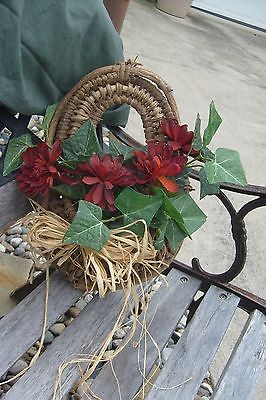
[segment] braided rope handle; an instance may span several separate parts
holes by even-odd
[[[73,134],[86,120],[91,119],[95,125],[102,119],[103,113],[111,107],[126,103],[136,109],[142,120],[146,141],[153,139],[163,140],[158,135],[158,126],[161,119],[176,118],[179,122],[179,117],[176,104],[173,96],[171,87],[159,76],[143,67],[135,61],[128,60],[117,64],[100,68],[84,76],[61,101],[51,121],[48,136],[48,143],[51,144],[54,140],[55,136],[62,140]]]

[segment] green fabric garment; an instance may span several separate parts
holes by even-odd
[[[115,30],[107,12],[101,0],[0,0],[0,39],[1,56],[0,67],[0,104],[10,109],[27,115],[44,113],[47,105],[58,102],[74,85],[79,79],[89,72],[99,67],[112,64],[123,59],[123,51],[121,39]],[[119,107],[116,111],[107,113],[105,123],[124,126],[127,120],[128,107]]]

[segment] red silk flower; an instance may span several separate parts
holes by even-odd
[[[27,197],[34,197],[37,195],[43,195],[47,192],[49,188],[52,188],[54,179],[59,177],[60,174],[56,166],[56,162],[61,153],[62,149],[61,142],[57,139],[50,150],[47,144],[43,142],[34,147],[28,148],[21,156],[24,161],[17,179],[19,183],[19,187]]]
[[[113,159],[111,155],[107,154],[100,156],[97,154],[93,154],[87,163],[80,163],[78,166],[80,175],[83,175],[82,182],[89,186],[90,186],[89,192],[85,195],[84,199],[97,205],[104,209],[112,211],[115,210],[114,203],[114,196],[113,189],[117,186],[121,187],[134,185],[136,182],[136,178],[133,171],[123,165],[123,155]]]
[[[170,119],[161,121],[160,126],[164,134],[171,140],[171,144],[174,150],[182,150],[186,154],[194,156],[198,154],[198,152],[192,149],[192,142],[194,134],[192,131],[188,131],[188,125],[179,125],[178,121],[174,119]]]
[[[149,182],[156,185],[158,182],[170,192],[176,193],[179,188],[176,182],[168,178],[173,177],[181,173],[187,161],[187,157],[183,156],[173,156],[173,147],[169,144],[158,143],[150,142],[147,146],[147,152],[133,150],[133,154],[135,157],[133,163],[136,169],[141,173],[137,183],[144,184]]]

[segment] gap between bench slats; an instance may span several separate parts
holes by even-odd
[[[0,230],[6,225],[12,222],[14,222],[19,218],[27,214],[31,209],[29,201],[24,197],[21,192],[17,189],[15,181],[11,181],[0,188]]]
[[[178,322],[190,304],[195,294],[200,286],[200,281],[194,278],[187,276],[178,270],[172,269],[167,277],[168,287],[164,284],[157,293],[153,296],[151,304],[149,306],[146,319],[149,333],[156,343],[160,350],[165,346],[176,327]],[[143,380],[138,368],[138,350],[130,344],[113,360],[112,364],[119,381],[119,387],[122,399],[131,399],[141,386]],[[103,400],[118,399],[118,385],[109,363],[106,365],[94,382],[91,389],[97,396]],[[146,372],[148,374],[158,356],[158,351],[149,336],[147,334]],[[139,326],[133,340],[137,342],[139,340],[141,332],[141,327]],[[143,346],[140,347],[140,358],[144,359]],[[81,400],[85,400],[88,398],[85,393]]]
[[[256,383],[260,378],[266,365],[266,316],[256,309],[250,316],[240,336],[228,362],[215,389],[212,399],[217,400],[222,400],[226,399],[235,400],[250,400],[256,388]],[[240,377],[236,380],[236,375]]]
[[[0,320],[0,377],[14,364],[21,355],[25,353],[32,344],[40,338],[41,334],[44,315],[45,301],[45,292],[46,284],[44,281],[3,318]],[[50,284],[48,308],[48,318],[47,325],[48,327],[58,319],[80,296],[81,292],[73,288],[60,273],[56,272],[50,278]]]
[[[32,400],[51,400],[59,366],[63,363],[83,354],[93,354],[109,333],[115,322],[121,309],[123,295],[122,291],[107,295],[104,299],[95,298],[82,310],[80,314],[64,331],[60,336],[55,339],[29,371],[25,373],[9,391],[6,395],[5,400],[19,400],[23,399]],[[76,365],[72,365],[67,368],[63,374],[61,382],[62,384],[61,390],[62,397],[67,393],[80,375],[80,372]],[[56,399],[60,399],[59,394]]]
[[[232,318],[239,302],[239,298],[212,285],[206,294],[195,314],[167,361],[155,382],[156,387],[167,388],[182,384],[171,390],[160,390],[153,386],[148,395],[146,400],[192,400],[196,394],[199,387],[214,356]],[[186,380],[190,380],[183,384]]]

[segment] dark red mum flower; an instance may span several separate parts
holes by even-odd
[[[187,157],[183,156],[173,156],[173,147],[169,144],[158,143],[150,142],[147,146],[147,152],[133,150],[133,154],[135,157],[133,163],[137,170],[141,173],[137,183],[144,184],[150,182],[156,185],[158,182],[170,192],[177,192],[179,188],[176,182],[168,178],[175,176],[181,173],[187,161]]]
[[[43,195],[52,187],[54,178],[59,178],[59,173],[56,164],[56,162],[61,153],[62,148],[60,140],[56,140],[51,150],[47,144],[43,142],[34,147],[28,148],[21,156],[24,162],[17,179],[19,183],[19,187],[27,197],[34,197],[37,195]]]
[[[134,185],[136,182],[136,178],[134,172],[127,167],[123,166],[123,155],[113,159],[110,154],[106,154],[101,157],[97,154],[93,154],[90,158],[89,162],[85,163],[80,163],[78,166],[79,170],[78,173],[83,176],[82,180],[85,184],[90,186],[89,192],[85,195],[84,199],[97,205],[104,209],[112,211],[115,210],[114,203],[114,196],[113,189],[117,186],[121,187]]]
[[[161,121],[160,126],[164,134],[169,137],[174,150],[180,150],[189,155],[194,156],[198,155],[199,152],[192,149],[192,142],[194,134],[192,131],[188,131],[188,125],[179,125],[178,121],[174,119],[169,119]]]

